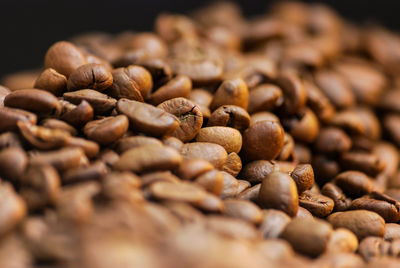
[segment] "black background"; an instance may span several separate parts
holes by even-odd
[[[28,0],[24,1],[12,0],[0,0],[0,77],[8,73],[26,69],[40,67],[47,48],[56,41],[66,39],[82,32],[99,30],[113,33],[125,30],[132,30],[136,31],[149,30],[153,29],[153,21],[157,14],[163,11],[174,12],[184,12],[192,10],[211,1],[189,0],[114,0],[104,1],[66,0],[62,1],[50,0]],[[325,1],[304,1],[308,2],[324,2],[338,10],[340,14],[351,20],[361,22],[369,21],[378,22],[394,30],[400,30],[400,0],[374,0],[370,1],[364,0],[327,0]],[[248,16],[263,13],[273,1],[237,0],[243,10],[244,14]]]

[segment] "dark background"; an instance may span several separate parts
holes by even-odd
[[[40,67],[47,48],[56,41],[66,39],[82,32],[99,30],[113,33],[125,30],[132,30],[139,31],[152,29],[154,19],[161,11],[176,12],[186,12],[212,1],[190,0],[114,0],[104,1],[66,0],[62,1],[50,0],[0,0],[0,77],[8,73],[26,69]],[[369,21],[378,22],[394,30],[400,30],[400,0],[375,0],[370,1],[364,0],[326,0],[324,1],[304,1],[308,2],[323,2],[332,6],[348,19],[360,22]],[[261,13],[266,10],[273,1],[241,0],[236,0],[242,7],[244,14],[248,16]]]

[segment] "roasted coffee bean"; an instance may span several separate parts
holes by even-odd
[[[130,172],[111,172],[102,177],[102,191],[104,195],[108,198],[117,200],[121,198],[124,199],[130,200],[131,196],[130,193],[138,189],[142,185],[141,181],[139,177]]]
[[[173,149],[165,146],[153,145],[146,145],[130,149],[122,154],[119,160],[115,163],[114,168],[118,170],[123,171],[141,172],[153,170],[166,170],[173,169],[180,165],[182,161],[182,156],[177,152]]]
[[[120,99],[117,104],[117,110],[121,113],[127,116],[130,122],[133,129],[146,134],[154,136],[161,136],[173,133],[179,126],[179,120],[173,115],[161,109],[148,104],[143,103],[126,99]]]
[[[289,216],[294,217],[297,213],[299,202],[296,184],[291,177],[287,174],[280,172],[272,172],[262,181],[259,193],[258,200],[260,204],[263,208],[271,208],[281,210],[289,215]]]
[[[289,159],[292,155],[293,157],[293,152],[295,143],[293,138],[290,134],[286,133],[284,135],[284,144],[282,149],[277,159],[280,160],[284,161]]]
[[[374,236],[383,237],[385,233],[385,222],[383,218],[374,212],[369,211],[365,210],[352,210],[354,211],[337,212],[332,214],[328,217],[328,221],[331,223],[334,228],[344,228],[348,229],[354,233],[360,241],[367,236]]]
[[[349,209],[358,210],[362,209],[376,212],[378,214],[387,222],[398,222],[400,219],[400,204],[399,202],[395,202],[395,204],[393,204],[383,200],[378,200],[371,198],[366,197],[362,197],[354,200],[352,202],[349,208]]]
[[[341,167],[345,170],[358,170],[365,173],[370,176],[374,177],[384,170],[385,164],[375,155],[370,153],[358,152],[347,152],[342,154],[340,164],[341,162]]]
[[[222,167],[222,171],[223,170],[235,177],[238,175],[242,168],[242,162],[240,157],[237,153],[231,152],[233,153],[229,153],[227,159],[225,163]]]
[[[51,68],[48,68],[42,72],[35,82],[34,87],[35,88],[45,90],[55,95],[56,96],[60,96],[66,91],[67,85],[67,79],[64,75],[59,73],[55,70]]]
[[[299,197],[299,205],[304,208],[305,208],[311,212],[314,216],[322,218],[325,217],[331,213],[334,207],[334,201],[330,198],[324,195],[318,194],[313,192],[309,190],[307,190],[302,193]]]
[[[145,145],[150,145],[152,144],[161,146],[162,144],[158,139],[150,137],[142,136],[131,136],[129,137],[124,137],[118,140],[115,146],[116,151],[121,154],[122,153],[132,148],[139,147]]]
[[[400,227],[398,224],[394,223],[386,223],[385,228],[386,232],[385,233],[384,239],[387,241],[391,242],[400,238]]]
[[[0,176],[4,179],[14,182],[18,181],[21,175],[24,173],[28,163],[28,158],[25,152],[21,148],[17,147],[9,147],[11,148],[6,148],[0,151]]]
[[[13,230],[18,224],[25,216],[27,212],[26,205],[23,199],[16,193],[11,185],[7,183],[3,182],[0,185],[0,210],[3,216],[0,221],[0,235],[3,236],[7,233]]]
[[[358,247],[358,242],[357,238],[352,232],[347,229],[343,228],[338,228],[332,232],[332,234],[327,245],[326,251],[332,253],[336,253],[345,252],[352,253],[356,251]]]
[[[381,257],[389,254],[390,244],[383,239],[379,237],[375,237],[371,236],[365,238],[360,242],[358,252],[363,258],[366,262],[370,262],[372,259]]]
[[[203,159],[209,162],[216,168],[220,168],[226,163],[227,159],[227,154],[225,149],[221,146],[217,144],[204,142],[195,142],[191,143],[187,143],[182,147],[181,154],[184,159]]]
[[[271,121],[261,121],[251,125],[243,134],[243,153],[245,157],[249,160],[271,160],[275,159],[283,148],[284,135],[284,131],[282,127],[279,123]]]
[[[254,224],[257,224],[261,222],[263,218],[262,216],[263,216],[261,209],[259,208],[251,202],[246,200],[228,199],[224,200],[224,207],[225,205],[224,215],[236,218],[239,218]]]
[[[370,177],[361,172],[355,171],[345,171],[347,172],[343,172],[336,176],[334,180],[337,186],[338,186],[347,194],[351,196],[358,197],[369,193],[373,190],[373,186]]]
[[[71,92],[67,92],[63,94],[63,98],[68,101],[72,103],[77,105],[84,101],[87,101],[93,109],[95,113],[101,115],[109,113],[115,107],[117,102],[115,99],[97,91],[89,89],[83,89],[77,91]]]
[[[4,133],[0,134],[0,148],[3,149],[11,147],[23,147],[19,135],[13,132],[2,132]]]
[[[321,192],[322,194],[330,198],[334,201],[334,211],[343,211],[348,209],[351,204],[351,200],[345,196],[341,189],[339,187],[332,183],[327,183],[322,187]]]
[[[261,183],[259,183],[255,185],[244,190],[239,193],[237,197],[240,199],[242,199],[249,200],[253,202],[258,203],[259,196],[261,185]]]
[[[220,171],[213,169],[215,170],[208,171],[202,174],[195,179],[194,182],[202,187],[209,192],[214,194],[217,196],[221,194],[223,187],[223,179],[222,175]]]
[[[242,192],[251,187],[251,186],[250,182],[249,182],[245,180],[237,180],[238,182],[238,194],[242,193]]]
[[[242,146],[242,137],[239,131],[233,128],[227,127],[222,127],[216,126],[214,127],[209,127],[201,128],[196,137],[196,141],[201,142],[206,142],[215,143],[220,145],[224,147],[228,154],[232,152],[239,153]]]
[[[210,105],[211,110],[215,110],[221,106],[226,105],[235,105],[247,110],[249,99],[249,92],[246,83],[242,79],[238,78],[239,79],[228,80],[224,81],[217,90],[214,95],[212,103]]]
[[[15,91],[7,95],[4,100],[4,105],[10,107],[22,109],[30,111],[42,115],[59,115],[61,111],[61,105],[56,97],[52,94],[46,91],[37,89],[20,89],[22,90]]]
[[[80,148],[84,151],[85,155],[89,158],[93,158],[97,156],[100,150],[100,146],[95,142],[82,138],[76,137],[70,137],[67,142],[67,146],[70,147],[75,147]]]
[[[334,116],[330,119],[329,123],[333,125],[334,126],[341,128],[355,135],[365,135],[367,130],[363,119],[356,111],[349,109],[345,110],[342,110],[334,114]]]
[[[400,129],[399,124],[400,120],[400,116],[396,114],[389,114],[384,117],[383,122],[384,127],[393,141],[398,147],[400,144]]]
[[[52,45],[48,50],[45,56],[45,60],[44,64],[46,68],[51,68],[55,69],[59,73],[64,75],[67,77],[77,68],[87,62],[84,55],[80,49],[73,44],[69,42],[64,41],[60,41]]]
[[[92,107],[87,101],[83,100],[80,104],[76,106],[76,105],[69,103],[65,103],[63,106],[63,111],[61,115],[61,119],[76,127],[79,127],[83,125],[87,122],[93,119],[94,113],[94,111]]]
[[[279,171],[278,167],[271,161],[262,160],[258,160],[249,163],[245,165],[239,176],[244,179],[250,182],[251,183],[259,183],[268,175],[274,171]]]
[[[328,157],[324,154],[317,154],[313,156],[312,160],[312,164],[317,182],[322,184],[329,181],[337,175],[340,171],[340,167],[338,163],[335,159]]]
[[[396,88],[397,89],[389,90],[388,90],[384,92],[379,100],[378,105],[381,108],[385,110],[394,112],[398,112],[400,111],[399,104],[400,93],[400,89]]]
[[[42,152],[32,155],[29,160],[29,163],[33,165],[51,165],[59,171],[64,171],[70,169],[76,168],[82,165],[86,165],[88,163],[88,159],[86,157],[84,151],[80,148],[76,148],[68,147],[56,151]]]
[[[315,148],[318,152],[325,153],[341,153],[350,150],[352,143],[351,139],[348,137],[344,131],[338,128],[326,127],[328,128],[322,128],[314,144]]]
[[[300,206],[299,205],[298,211],[295,217],[298,218],[314,218],[314,216],[306,209]]]
[[[249,127],[250,123],[250,117],[246,110],[238,106],[230,105],[222,105],[212,113],[208,121],[208,126],[222,126],[231,127],[239,130],[240,131],[244,131]]]
[[[224,210],[224,204],[222,200],[220,199],[215,195],[211,193],[206,192],[204,198],[200,200],[191,203],[192,205],[206,213],[216,213],[221,214]]]
[[[224,171],[221,171],[221,173],[223,181],[223,187],[221,192],[219,196],[219,198],[223,199],[230,198],[234,198],[237,194],[239,189],[239,183],[237,179],[230,174]]]
[[[211,114],[209,107],[212,101],[213,97],[213,95],[208,91],[204,89],[200,88],[196,88],[196,89],[191,90],[189,95],[187,98],[199,107],[202,113],[204,118],[209,118]]]
[[[394,176],[399,165],[399,157],[397,153],[397,150],[393,144],[386,142],[379,142],[379,143],[375,145],[372,152],[377,156],[380,161],[384,163],[385,167],[384,171],[382,173],[385,175],[389,176],[390,178]]]
[[[192,83],[189,77],[183,75],[179,75],[169,81],[164,85],[160,87],[155,91],[151,95],[149,102],[153,104],[153,105],[157,105],[165,101],[175,98],[181,97],[185,98],[189,98],[192,87]]]
[[[313,83],[311,81],[305,80],[304,82],[304,86],[307,92],[307,104],[313,111],[322,122],[325,122],[330,120],[334,114],[335,110],[333,105],[324,93]]]
[[[180,152],[182,148],[184,143],[180,140],[177,138],[169,136],[165,136],[167,137],[163,137],[162,141],[164,145],[168,146],[172,148],[173,148],[179,152]]]
[[[187,202],[195,202],[203,200],[205,197],[205,192],[200,187],[193,184],[185,183],[155,182],[150,187],[151,194],[156,198],[164,200],[178,201]]]
[[[311,165],[309,164],[300,164],[302,165],[297,165],[295,169],[291,172],[291,176],[295,182],[298,190],[299,195],[300,194],[306,190],[308,190],[313,186],[314,182],[314,172]]]
[[[68,79],[67,86],[68,90],[71,91],[83,89],[92,89],[102,91],[106,89],[112,85],[113,81],[113,77],[104,65],[94,63],[90,63],[81,66],[74,70],[70,75]]]
[[[107,170],[106,165],[102,162],[98,161],[88,166],[75,168],[76,169],[71,169],[67,171],[62,175],[62,179],[63,183],[74,183],[93,180],[100,181],[104,177],[107,172]]]
[[[59,129],[68,132],[69,134],[74,136],[78,134],[76,129],[72,126],[65,122],[57,119],[52,118],[48,118],[41,121],[40,124],[44,127],[51,129]]]
[[[198,106],[197,106],[187,99],[181,97],[168,100],[164,102],[157,106],[159,108],[169,113],[175,115],[179,119],[180,123],[179,127],[172,133],[170,135],[179,139],[184,142],[188,142],[194,138],[200,130],[203,123],[203,116]]]
[[[293,136],[294,139],[301,142],[310,143],[314,141],[318,135],[319,131],[319,125],[318,120],[315,114],[309,109],[303,109],[299,114],[299,118],[296,117],[292,118],[284,118],[282,121],[283,126],[288,129],[289,133]]]
[[[279,210],[272,209],[268,209],[262,211],[263,214],[261,223],[259,228],[265,239],[272,238],[278,238],[281,234],[285,228],[287,224],[291,221],[291,219],[288,215],[283,212]]]
[[[302,108],[303,108],[306,102],[306,91],[302,82],[298,76],[292,73],[282,73],[277,79],[278,84],[282,90],[284,98],[283,104],[282,105],[282,109],[285,113],[290,114],[294,114],[298,112]]]
[[[83,131],[88,138],[97,142],[102,145],[110,144],[117,140],[125,134],[128,128],[129,124],[128,118],[124,115],[119,115],[114,117],[106,117],[102,119],[98,120],[91,121],[84,126]]]
[[[324,252],[328,244],[330,238],[332,234],[332,228],[329,224],[324,221],[317,219],[296,219],[287,224],[281,235],[282,238],[289,242],[296,251],[303,254],[313,257],[317,256]]]
[[[256,240],[260,238],[260,234],[259,233],[254,226],[250,224],[245,221],[238,219],[220,216],[211,216],[207,218],[206,227],[220,235],[225,237],[232,238],[252,240]]]
[[[148,98],[150,93],[153,86],[153,83],[151,75],[146,69],[140,66],[132,65],[125,68],[119,68],[112,71],[113,83],[109,89],[108,94],[117,99],[124,98],[143,102],[143,98]]]
[[[115,151],[107,149],[103,151],[98,155],[99,159],[109,167],[113,166],[118,160],[119,158],[119,156]]]
[[[180,182],[179,178],[174,175],[169,171],[157,171],[155,172],[147,173],[144,175],[143,175],[140,177],[141,181],[141,185],[144,187],[150,186],[152,184],[159,181],[174,183],[178,183]]]
[[[184,180],[192,180],[201,175],[207,172],[212,170],[214,168],[212,164],[209,162],[205,160],[201,159],[185,159],[179,167],[176,173],[177,173],[180,178]]]
[[[249,99],[248,112],[251,114],[260,111],[269,111],[275,108],[280,105],[280,101],[282,101],[282,92],[280,88],[274,85],[270,84],[262,84],[253,89],[249,93]]]

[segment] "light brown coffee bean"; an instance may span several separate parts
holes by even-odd
[[[115,99],[108,96],[95,90],[87,89],[84,89],[76,91],[63,93],[63,97],[64,99],[74,104],[78,105],[83,101],[87,101],[93,109],[95,113],[101,115],[109,113],[115,107],[117,102]]]
[[[100,64],[93,63],[89,63],[79,67],[73,71],[70,75],[68,79],[67,86],[68,90],[71,91],[83,89],[92,89],[100,91],[103,91],[112,85],[113,81],[113,77],[109,71],[104,65]]]
[[[187,99],[180,97],[178,98],[170,99],[158,105],[157,107],[169,113],[175,115],[179,119],[180,123],[179,127],[172,133],[170,135],[179,139],[184,142],[187,142],[191,140],[196,136],[200,129],[203,123],[203,116],[198,106],[197,106]]]
[[[102,145],[107,145],[113,143],[124,135],[128,129],[129,123],[128,118],[124,115],[119,115],[114,117],[106,117],[102,119],[98,120],[91,121],[84,126],[83,131],[88,138],[97,142]]]
[[[384,256],[388,255],[390,248],[390,243],[386,242],[383,238],[370,236],[365,238],[360,242],[358,252],[366,262],[369,262],[376,258],[380,258]]]
[[[222,105],[212,113],[208,121],[207,126],[222,126],[231,127],[236,129],[242,132],[248,128],[250,124],[250,117],[246,110],[238,106],[232,105]]]
[[[9,147],[11,148],[6,148],[0,151],[0,174],[1,178],[8,180],[12,182],[17,182],[20,176],[24,173],[28,163],[28,159],[26,153],[21,148],[17,147]]]
[[[340,187],[347,195],[358,197],[369,193],[373,190],[373,186],[370,177],[361,172],[355,171],[347,171],[339,174],[335,177],[335,181],[336,185]]]
[[[311,213],[311,212],[304,208],[300,206],[299,205],[298,211],[295,217],[298,218],[309,218],[313,219],[314,217]]]
[[[194,142],[192,143],[186,143],[182,148],[181,153],[184,159],[203,159],[211,163],[215,168],[219,168],[223,166],[227,160],[227,154],[224,148],[218,144],[203,142]]]
[[[180,140],[174,137],[168,136],[167,136],[162,139],[163,144],[172,148],[180,152],[182,148],[184,143]]]
[[[319,132],[319,122],[315,114],[311,110],[306,108],[306,109],[299,111],[298,116],[291,118],[283,119],[282,122],[283,126],[285,126],[296,141],[304,142],[309,143],[313,142],[317,137]]]
[[[4,99],[11,91],[7,88],[3,86],[0,85],[0,107],[4,107]]]
[[[283,212],[279,210],[271,209],[267,209],[262,211],[263,214],[262,221],[259,228],[263,235],[264,239],[278,238],[281,234],[285,228],[287,224],[291,221],[291,219],[288,215]]]
[[[143,175],[140,177],[141,181],[142,187],[146,187],[149,186],[154,183],[160,181],[174,183],[179,183],[180,181],[180,179],[169,171],[157,171],[155,172],[147,173]]]
[[[4,133],[0,134],[0,148],[3,149],[7,148],[14,147],[22,148],[22,142],[20,138],[16,133],[12,132],[2,132]]]
[[[34,86],[34,88],[45,90],[55,95],[56,96],[60,96],[66,91],[67,85],[67,79],[64,75],[59,73],[55,70],[51,68],[47,68],[49,69],[44,70],[36,80]]]
[[[152,144],[161,146],[163,144],[157,139],[152,137],[140,136],[131,136],[129,137],[124,137],[118,140],[115,146],[116,151],[121,154],[122,153],[132,148],[139,147],[144,145],[148,145]]]
[[[182,97],[188,99],[192,88],[192,83],[189,77],[183,75],[179,75],[172,79],[152,93],[150,99],[149,97],[149,102],[153,104],[153,105],[157,105],[165,101],[175,98]]]
[[[386,231],[384,237],[385,240],[391,242],[400,238],[400,225],[399,225],[395,223],[386,223],[385,225],[385,229]]]
[[[358,247],[358,242],[357,238],[352,232],[347,229],[343,228],[337,228],[337,229],[333,231],[326,248],[326,252],[335,253],[345,252],[352,253],[356,251]]]
[[[242,191],[237,195],[237,198],[251,201],[255,203],[259,203],[258,198],[259,200],[259,194],[261,186],[261,183],[259,183]]]
[[[222,170],[226,171],[226,172],[235,177],[238,175],[242,168],[242,162],[240,156],[236,153],[233,152],[228,154],[227,160],[223,166],[222,165]]]
[[[202,187],[209,192],[214,194],[217,196],[221,194],[223,187],[223,178],[221,172],[215,169],[214,170],[208,171],[202,174],[195,179],[194,182]]]
[[[300,194],[306,190],[309,190],[314,184],[314,172],[311,165],[309,164],[299,164],[301,165],[297,165],[295,169],[291,172],[291,176],[295,182],[299,193]]]
[[[157,108],[151,105],[135,101],[124,99],[120,99],[117,104],[117,110],[121,113],[127,116],[131,124],[131,127],[136,130],[143,133],[154,136],[161,136],[169,134],[174,132],[179,126],[179,120],[173,115],[159,108]]]
[[[216,126],[214,127],[209,127],[201,128],[196,137],[196,141],[201,142],[206,142],[215,143],[221,145],[226,150],[228,154],[232,152],[239,153],[242,146],[242,137],[239,131],[233,128]]]
[[[0,184],[0,209],[2,216],[0,222],[0,235],[3,236],[7,233],[13,230],[18,224],[25,216],[27,212],[26,206],[24,200],[16,193],[11,185],[12,184],[4,183],[4,182]]]
[[[282,92],[280,88],[272,84],[262,84],[249,91],[249,103],[247,111],[251,114],[261,111],[269,111],[275,108],[280,105],[283,100],[282,96]]]
[[[158,199],[175,201],[190,202],[195,202],[200,201],[205,198],[205,192],[200,187],[190,183],[181,183],[159,182],[154,182],[150,187],[150,191],[153,196]]]
[[[247,110],[249,99],[249,92],[246,83],[242,79],[238,78],[237,79],[227,80],[222,83],[217,90],[214,95],[213,100],[210,106],[211,110],[215,110],[221,106],[226,105],[235,105]]]
[[[224,200],[224,207],[225,205],[224,215],[236,218],[239,218],[254,224],[259,224],[262,220],[263,219],[261,209],[255,205],[252,202],[245,200],[229,199],[225,199],[227,200]]]
[[[220,199],[233,198],[237,195],[239,186],[238,180],[230,174],[224,171],[221,171],[221,173],[223,180],[223,186],[222,191],[219,196]]]
[[[289,216],[294,217],[297,213],[299,202],[296,184],[291,177],[287,174],[280,172],[272,172],[262,181],[259,193],[258,200],[260,204],[263,208],[271,208],[281,210],[289,215]]]
[[[299,197],[299,205],[305,208],[311,212],[314,216],[322,218],[325,217],[331,213],[334,207],[334,201],[330,198],[326,196],[307,190],[302,193]]]
[[[186,180],[192,180],[201,175],[205,173],[214,169],[213,165],[209,162],[205,160],[201,159],[185,159],[179,167],[176,173],[181,179]]]

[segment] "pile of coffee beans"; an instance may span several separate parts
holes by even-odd
[[[91,33],[54,43],[45,54],[43,70],[18,73],[5,77],[0,88],[0,267],[60,267],[64,268],[155,267],[216,267],[400,267],[400,179],[399,158],[400,134],[400,36],[376,25],[359,26],[346,21],[325,5],[281,1],[260,17],[245,20],[237,6],[230,3],[217,3],[187,15],[162,14],[155,20],[155,32],[124,32],[120,34]]]

